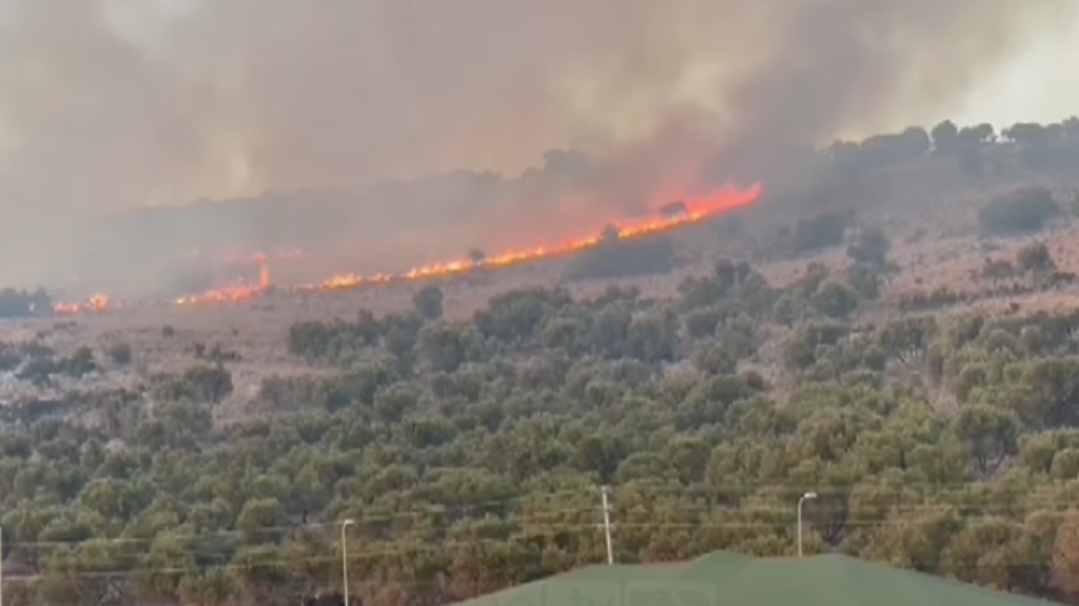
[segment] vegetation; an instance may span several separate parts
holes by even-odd
[[[1050,253],[1044,243],[1040,242],[1026,246],[1019,250],[1017,257],[1017,265],[1021,270],[1031,272],[1041,272],[1052,271],[1056,269],[1055,263]]]
[[[48,316],[53,314],[52,300],[46,292],[41,289],[31,292],[9,288],[0,289],[0,319],[7,318],[22,318]]]
[[[986,205],[978,214],[979,225],[986,235],[1009,235],[1035,232],[1043,229],[1048,220],[1059,214],[1060,210],[1051,193],[1047,189],[1040,187],[1027,187],[1015,191],[1008,195],[995,198]]]
[[[341,533],[346,534],[351,592],[367,605],[443,604],[605,559],[599,487],[609,486],[615,557],[621,562],[675,560],[722,548],[762,556],[794,553],[797,499],[809,490],[820,496],[804,505],[807,552],[836,551],[1002,589],[1079,603],[1079,312],[937,318],[925,313],[973,296],[943,288],[902,298],[896,315],[877,297],[891,267],[885,231],[861,227],[846,246],[851,268],[837,273],[812,263],[795,283],[778,288],[746,261],[718,260],[710,272],[685,279],[670,300],[646,300],[637,290],[612,288],[592,300],[576,298],[562,287],[505,291],[464,322],[444,318],[441,287],[417,289],[410,308],[379,317],[365,310],[345,319],[291,325],[281,347],[308,372],[265,378],[257,392],[256,413],[236,424],[219,424],[223,405],[238,395],[232,368],[241,356],[218,345],[194,344],[196,363],[177,374],[145,375],[143,384],[86,394],[64,385],[106,371],[88,347],[60,354],[38,343],[0,343],[0,368],[6,381],[39,385],[47,395],[0,408],[0,522],[4,535],[4,597],[9,605],[252,604],[330,603],[341,582]],[[833,167],[852,179],[875,167],[936,155],[954,159],[967,171],[989,170],[982,152],[999,139],[992,128],[943,125],[832,146]],[[569,260],[567,279],[620,277],[668,271],[680,261],[667,236],[622,241],[612,232],[601,245]],[[1049,191],[1032,187],[991,201],[978,217],[985,235],[1037,232],[1059,211]],[[1053,171],[1079,138],[1071,121],[1056,126],[1017,125],[1000,133],[1030,167]],[[1046,245],[1032,243],[1009,260],[987,260],[986,276],[1046,287],[1059,270]],[[795,223],[787,233],[789,249],[799,253],[841,247],[853,222],[847,213],[826,213]],[[0,291],[0,317],[48,315],[52,308],[45,293]],[[132,364],[131,346],[115,341],[100,353],[116,367]],[[161,338],[186,343],[174,326],[163,326]],[[733,221],[715,229],[731,237],[744,227]],[[550,157],[563,173],[578,165]]]
[[[8,573],[5,598],[12,604],[120,604],[124,603],[291,604],[340,587],[340,521],[356,520],[348,529],[352,592],[369,604],[445,603],[603,559],[598,487],[611,484],[615,555],[621,561],[663,561],[723,548],[760,555],[792,553],[795,502],[808,489],[821,496],[805,508],[808,551],[838,551],[1036,595],[1058,596],[1079,585],[1079,510],[1073,509],[1079,483],[1079,314],[995,320],[974,316],[943,322],[913,315],[871,329],[848,323],[850,313],[865,302],[845,276],[814,266],[792,286],[776,290],[747,263],[721,260],[710,274],[686,279],[674,300],[645,300],[634,290],[611,289],[595,300],[576,300],[562,289],[527,289],[496,296],[468,322],[450,322],[418,311],[293,325],[286,344],[292,354],[322,368],[321,374],[267,379],[260,395],[275,419],[214,430],[214,409],[233,389],[231,374],[221,363],[196,365],[178,376],[157,377],[145,391],[84,400],[80,405],[104,421],[89,424],[83,414],[14,421],[0,437],[0,497]],[[790,331],[780,359],[766,358],[760,344],[775,331]],[[764,364],[786,369],[783,391],[753,369]],[[7,347],[20,366],[55,357]],[[54,366],[73,369],[85,352]],[[942,400],[956,402],[954,414],[936,406]]]
[[[443,310],[443,292],[438,286],[430,285],[422,288],[415,293],[413,297],[413,304],[417,312],[426,319],[433,320],[437,320],[442,316]]]
[[[891,245],[890,241],[880,228],[868,228],[860,230],[855,241],[848,248],[847,255],[857,264],[867,266],[875,270],[881,270],[888,266],[887,256]]]

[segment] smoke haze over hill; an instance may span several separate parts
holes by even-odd
[[[870,130],[933,111],[962,93],[992,68],[1079,9],[1071,2],[822,0],[818,1],[674,0],[660,3],[466,0],[456,2],[300,0],[6,0],[0,4],[0,204],[5,215],[0,280],[20,283],[116,267],[136,250],[164,246],[163,258],[194,245],[214,227],[226,239],[257,241],[287,228],[312,236],[328,222],[307,217],[258,226],[246,220],[194,219],[193,212],[158,221],[164,234],[154,237],[137,228],[94,231],[85,216],[103,211],[313,189],[355,193],[334,205],[336,237],[370,256],[459,253],[474,244],[498,248],[513,239],[559,237],[617,214],[703,190],[725,175],[748,178],[773,148],[792,142],[819,142],[847,129]],[[399,182],[367,190],[387,177]],[[404,233],[420,244],[410,252]]]

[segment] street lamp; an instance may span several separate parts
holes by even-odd
[[[803,553],[803,549],[802,545],[803,541],[802,522],[802,508],[804,501],[818,498],[816,492],[806,492],[799,500],[797,506],[797,547],[798,557],[801,558]]]
[[[347,568],[347,540],[346,531],[349,526],[354,524],[354,520],[350,519],[345,519],[341,525],[341,541],[342,563],[343,594],[344,606],[349,606],[349,590]]]

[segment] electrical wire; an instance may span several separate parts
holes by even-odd
[[[503,547],[512,541],[527,542],[535,541],[541,532],[569,532],[574,533],[595,532],[598,538],[602,529],[602,523],[552,524],[530,527],[531,534],[511,536],[504,539],[485,539],[479,538],[446,540],[435,543],[418,543],[409,545],[352,551],[347,552],[348,560],[355,561],[385,556],[431,552],[437,553],[460,548],[474,548],[486,546]],[[269,559],[262,559],[252,562],[232,562],[225,564],[201,567],[193,566],[146,568],[132,568],[104,571],[63,571],[59,574],[65,578],[90,578],[163,574],[202,574],[208,571],[223,570],[244,570],[279,567],[288,567],[297,562],[296,556],[283,555]],[[741,522],[719,523],[694,522],[678,523],[628,523],[615,521],[612,525],[612,531],[635,529],[652,530],[713,530],[772,531],[792,528],[794,524],[786,522]],[[852,528],[880,528],[912,524],[910,519],[879,519],[843,522],[841,526]],[[304,565],[334,563],[342,561],[339,553],[330,555],[301,557]],[[5,580],[16,581],[41,579],[46,575],[14,576],[6,575]],[[185,550],[181,555],[196,556],[214,552],[199,552],[195,550]],[[807,519],[806,530],[812,528]]]
[[[891,513],[944,511],[952,509],[980,510],[984,515],[1011,513],[1020,509],[1044,508],[1049,509],[1072,507],[1076,501],[1060,495],[1033,495],[1014,505],[997,501],[982,503],[973,502],[972,497],[989,499],[995,495],[977,495],[963,494],[963,499],[957,502],[940,502],[947,493],[933,494],[931,501],[919,504],[903,503],[879,503],[879,498],[891,492],[874,488],[867,496],[866,509],[884,509]],[[473,504],[447,507],[432,505],[409,511],[362,515],[352,518],[357,525],[413,520],[426,516],[444,516],[524,502],[535,505],[551,500],[562,500],[574,496],[588,496],[598,494],[598,488],[569,490],[485,501]],[[188,534],[167,534],[173,540],[191,540],[248,536],[265,536],[306,530],[335,529],[340,526],[340,522],[322,522],[267,526],[249,530],[218,530]],[[734,510],[718,506],[706,506],[677,503],[669,510],[660,507],[658,512],[647,506],[655,503],[644,502],[627,511],[618,509],[618,491],[613,491],[613,513],[626,515],[655,514],[690,515],[737,514]],[[494,519],[528,526],[558,516],[598,512],[599,504],[598,498],[595,507],[591,505],[540,511],[514,512],[507,518]],[[829,514],[848,514],[857,509],[849,504],[839,507],[814,503],[806,506],[806,515],[819,517]],[[62,540],[8,541],[9,547],[57,547],[84,543],[87,539]],[[152,544],[156,537],[117,537],[98,539],[117,543]],[[830,491],[819,487],[815,490],[818,501],[828,501],[827,496],[850,496],[850,491]],[[697,492],[702,495],[718,496],[715,491],[706,493],[695,487],[683,487],[682,493]],[[658,486],[668,495],[679,495],[677,487]],[[780,504],[763,503],[763,511],[780,510]],[[979,483],[951,485],[957,487],[988,486]],[[767,488],[788,489],[789,485],[775,484]],[[644,485],[633,485],[632,492],[638,494]],[[900,486],[893,493],[905,493]],[[475,518],[467,521],[478,522],[485,518]],[[658,505],[667,505],[663,500]],[[1079,493],[1079,486],[1073,488]]]

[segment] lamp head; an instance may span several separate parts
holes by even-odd
[[[817,493],[815,492],[808,492],[803,495],[804,500],[805,499],[816,499],[817,497]]]

